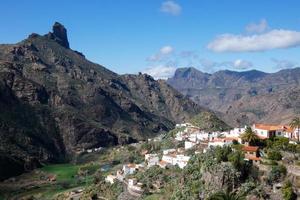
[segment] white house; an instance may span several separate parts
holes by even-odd
[[[230,145],[234,142],[232,141],[236,139],[233,138],[215,138],[213,139],[208,142],[208,146],[209,148],[212,147],[221,146],[221,147]]]
[[[117,176],[112,175],[108,175],[105,180],[105,181],[111,183],[109,184],[113,184],[117,178]]]
[[[145,154],[145,162],[146,162],[148,167],[154,166],[158,164],[159,160],[159,158],[157,154]]]
[[[185,140],[184,145],[185,150],[189,149],[193,147],[198,143],[196,142],[190,141],[186,141]]]
[[[123,170],[125,176],[128,174],[133,174],[137,169],[138,168],[136,164],[125,164],[127,165],[123,165],[122,171]]]
[[[183,123],[181,124],[176,124],[176,128],[189,127],[193,125],[190,123]]]
[[[175,164],[176,154],[165,154],[167,155],[163,155],[162,160],[163,161],[164,161],[170,164],[171,165],[175,165],[174,162]]]
[[[186,132],[180,131],[178,132],[177,133],[175,137],[175,140],[179,141],[183,141],[184,139],[188,137]]]
[[[235,128],[229,131],[224,132],[220,133],[222,135],[226,137],[233,137],[237,138],[245,132],[246,128],[246,127],[242,128]]]
[[[138,195],[138,196],[142,195],[143,191],[144,193],[143,187],[142,189],[143,184],[139,182],[137,182],[137,180],[133,178],[134,179],[128,179],[128,187],[127,187],[130,194],[134,195],[134,196]]]
[[[252,128],[255,133],[261,138],[264,139],[269,138],[275,136],[281,136],[286,137],[291,139],[296,138],[296,134],[294,134],[294,129],[290,128],[289,126],[281,125],[260,124],[254,124]]]
[[[190,156],[181,155],[177,155],[176,158],[176,164],[174,165],[178,165],[181,169],[185,167],[187,164],[190,158]]]
[[[177,155],[175,154],[171,154],[169,155],[163,155],[162,160],[162,161],[171,165],[177,165],[181,168],[184,168],[187,164],[190,158],[189,156],[186,156],[182,154]]]
[[[208,140],[211,136],[211,133],[202,131],[203,132],[198,132],[196,135],[197,140],[201,140],[204,141]]]

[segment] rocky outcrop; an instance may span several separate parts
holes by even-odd
[[[233,190],[237,189],[240,186],[241,182],[241,174],[229,163],[225,163],[225,162],[218,165],[214,166],[204,171],[203,170],[202,178],[201,178],[204,183],[204,189],[210,193],[208,195],[220,191]]]
[[[11,174],[0,169],[0,179],[17,174],[25,170],[29,170],[43,163],[61,161],[71,159],[73,154],[79,150],[97,147],[105,147],[113,145],[134,142],[148,138],[167,131],[173,128],[175,123],[190,119],[194,115],[204,110],[190,100],[186,98],[162,81],[156,81],[150,76],[141,74],[137,75],[119,75],[99,65],[86,60],[82,54],[69,49],[66,30],[60,23],[54,23],[53,32],[43,36],[36,34],[31,34],[25,41],[12,45],[0,45],[0,145],[0,166],[11,166]]]
[[[69,48],[69,44],[67,35],[67,31],[63,25],[58,22],[54,22],[56,23],[54,24],[52,30],[53,28],[53,32],[48,34],[48,37],[54,40],[66,48]]]

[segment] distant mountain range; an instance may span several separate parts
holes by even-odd
[[[44,163],[67,161],[79,150],[128,143],[154,136],[159,133],[165,132],[173,128],[175,123],[189,120],[193,116],[207,110],[186,98],[163,81],[156,81],[151,77],[145,74],[131,75],[119,75],[110,71],[102,66],[88,61],[82,53],[70,49],[67,35],[67,31],[63,25],[55,23],[53,27],[53,31],[43,36],[33,33],[26,39],[16,44],[0,45],[0,180],[37,167]]]
[[[233,126],[251,124],[255,122],[274,123],[289,123],[292,118],[300,115],[300,68],[288,69],[282,70],[275,73],[267,73],[255,70],[240,72],[225,70],[216,72],[212,74],[204,73],[194,68],[179,68],[175,73],[174,77],[168,79],[166,82],[179,91],[184,95],[190,98],[201,106],[206,107],[216,112],[224,121]]]

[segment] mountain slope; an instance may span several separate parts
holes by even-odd
[[[277,123],[288,123],[292,118],[300,113],[298,103],[300,103],[299,95],[300,87],[300,68],[282,70],[275,73],[266,73],[255,70],[240,72],[236,72],[227,70],[221,71],[211,74],[204,73],[194,68],[181,68],[176,71],[174,77],[167,80],[170,85],[177,89],[183,94],[187,96],[200,105],[215,111],[221,116],[223,120],[233,126],[249,124],[254,122]]]
[[[8,45],[0,45],[0,163],[0,180],[36,167],[43,163],[65,161],[72,158],[73,154],[82,149],[128,143],[143,139],[171,129],[175,123],[187,120],[204,110],[193,102],[180,94],[163,81],[155,81],[152,77],[143,74],[135,75],[119,75],[108,70],[102,66],[88,61],[83,54],[70,49],[66,30],[60,23],[54,23],[53,31],[43,36],[34,33],[24,40],[16,44]]]

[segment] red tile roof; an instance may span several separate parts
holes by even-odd
[[[251,155],[245,155],[245,158],[249,160],[252,160],[257,161],[262,160],[260,159],[262,158]]]
[[[274,131],[279,130],[283,130],[289,132],[293,132],[293,130],[290,126],[284,125],[280,125],[264,124],[254,124],[255,128],[265,130]]]
[[[259,147],[255,146],[243,146],[242,150],[245,151],[250,152],[254,152],[258,151]]]

